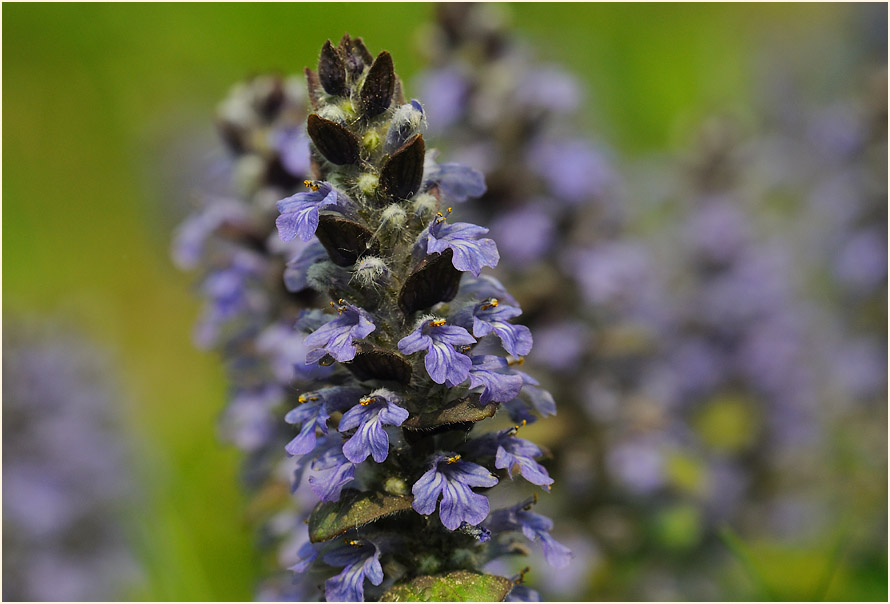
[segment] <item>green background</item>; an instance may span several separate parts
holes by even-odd
[[[218,443],[215,424],[225,393],[222,370],[214,356],[194,350],[190,333],[200,305],[191,291],[192,279],[173,268],[168,253],[172,227],[185,215],[197,187],[189,185],[190,155],[208,147],[214,107],[234,82],[253,72],[276,70],[294,73],[315,62],[321,43],[346,31],[364,38],[373,52],[387,47],[406,82],[423,66],[417,29],[433,15],[429,4],[315,4],[7,5],[3,6],[3,319],[7,324],[24,315],[50,314],[71,320],[116,352],[127,389],[126,413],[145,498],[131,528],[146,566],[146,583],[129,597],[162,600],[234,600],[251,598],[257,567],[243,498],[239,495],[236,452]],[[510,7],[516,28],[535,44],[540,57],[564,63],[588,88],[591,108],[584,125],[628,158],[678,145],[685,127],[717,109],[749,107],[763,44],[787,44],[791,54],[795,40],[833,36],[858,18],[850,7],[839,5],[663,5],[516,4]]]

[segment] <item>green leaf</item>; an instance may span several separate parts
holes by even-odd
[[[416,430],[422,430],[431,429],[443,425],[467,422],[477,422],[492,417],[498,409],[498,403],[491,402],[486,405],[481,405],[478,393],[457,401],[442,409],[416,415],[411,417],[403,423],[401,427]]]
[[[381,597],[381,601],[454,601],[499,602],[504,600],[514,585],[510,580],[499,576],[473,573],[468,571],[457,571],[444,575],[418,577],[410,581],[393,587]]]
[[[309,519],[309,531],[310,541],[314,543],[326,541],[346,532],[350,529],[365,525],[383,517],[402,511],[411,509],[412,498],[375,492],[362,492],[354,490],[344,490],[339,502],[320,503],[313,511]]]

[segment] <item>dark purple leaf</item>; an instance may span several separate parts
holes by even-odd
[[[376,254],[378,252],[376,244],[369,245],[373,237],[372,232],[361,224],[346,218],[329,214],[321,214],[319,218],[319,224],[315,234],[327,252],[332,262],[343,267],[352,266],[358,258],[368,253]]]
[[[422,261],[407,279],[399,295],[399,306],[407,317],[416,311],[428,308],[439,302],[450,301],[455,297],[458,291],[462,273],[454,268],[452,261],[453,251],[449,249],[442,253],[428,256]]]
[[[327,93],[334,95],[346,96],[348,93],[346,78],[346,67],[344,59],[340,51],[332,46],[330,40],[327,40],[322,49],[318,69],[318,75],[322,86]]]
[[[407,385],[410,381],[412,373],[411,365],[400,356],[393,352],[366,342],[357,342],[358,353],[352,361],[343,365],[360,380],[378,379],[395,381]]]
[[[363,114],[367,117],[373,117],[383,112],[390,106],[393,96],[395,81],[394,69],[391,55],[386,51],[382,51],[374,61],[366,76],[360,92],[360,101]]]
[[[319,152],[332,163],[342,165],[355,163],[359,157],[359,142],[355,135],[346,128],[335,122],[320,117],[316,114],[310,114],[307,121],[307,129],[309,135]]]
[[[394,200],[401,200],[410,198],[416,193],[422,183],[425,154],[425,144],[421,134],[416,134],[397,150],[392,155],[384,164],[381,171],[380,182],[385,192]]]

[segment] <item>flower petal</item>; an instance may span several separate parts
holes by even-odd
[[[438,472],[436,465],[429,470],[413,485],[412,490],[414,497],[412,507],[419,513],[425,515],[432,514],[435,510],[437,501],[445,485],[446,480],[442,474]]]
[[[463,521],[473,525],[479,524],[487,517],[490,509],[488,499],[483,495],[475,493],[465,484],[456,480],[448,480],[443,491],[442,501],[440,505],[440,517],[444,526],[450,530],[456,530]]]

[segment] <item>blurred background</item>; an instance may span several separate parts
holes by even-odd
[[[564,345],[564,324],[542,311],[551,299],[531,294],[522,299],[539,351],[529,361],[548,374],[562,415],[541,423],[538,439],[558,452],[549,466],[566,493],[549,508],[560,538],[577,551],[578,568],[555,585],[528,577],[550,599],[887,599],[886,202],[886,5],[589,5],[548,3],[505,5],[499,23],[544,65],[558,64],[575,79],[580,105],[565,126],[596,141],[615,177],[621,231],[641,243],[649,273],[669,275],[654,293],[631,290],[610,265],[580,281],[576,304],[593,308],[611,286],[649,305],[627,320],[610,311],[583,317],[610,362],[549,361]],[[386,47],[412,95],[421,97],[422,71],[444,58],[431,51],[433,4],[316,4],[258,5],[7,5],[4,11],[3,268],[3,599],[245,600],[253,598],[263,569],[239,476],[240,453],[220,442],[217,426],[228,384],[217,356],[195,349],[192,336],[200,305],[192,276],[176,269],[169,256],[173,230],[199,203],[211,156],[219,151],[213,113],[233,84],[256,72],[298,73],[316,61],[321,42],[349,33],[362,36],[373,52]],[[713,343],[743,339],[742,370],[721,382],[678,386],[676,375],[715,375]],[[737,280],[705,290],[717,265],[736,252],[746,259]],[[656,327],[658,353],[631,355],[639,324]],[[560,266],[594,265],[582,255],[615,235],[585,240]],[[751,339],[724,330],[750,319],[768,316]],[[114,576],[101,578],[85,559],[120,561]],[[460,139],[443,135],[443,152],[473,158]],[[57,593],[39,589],[59,568],[70,569]],[[618,386],[605,379],[617,373],[633,375]]]

